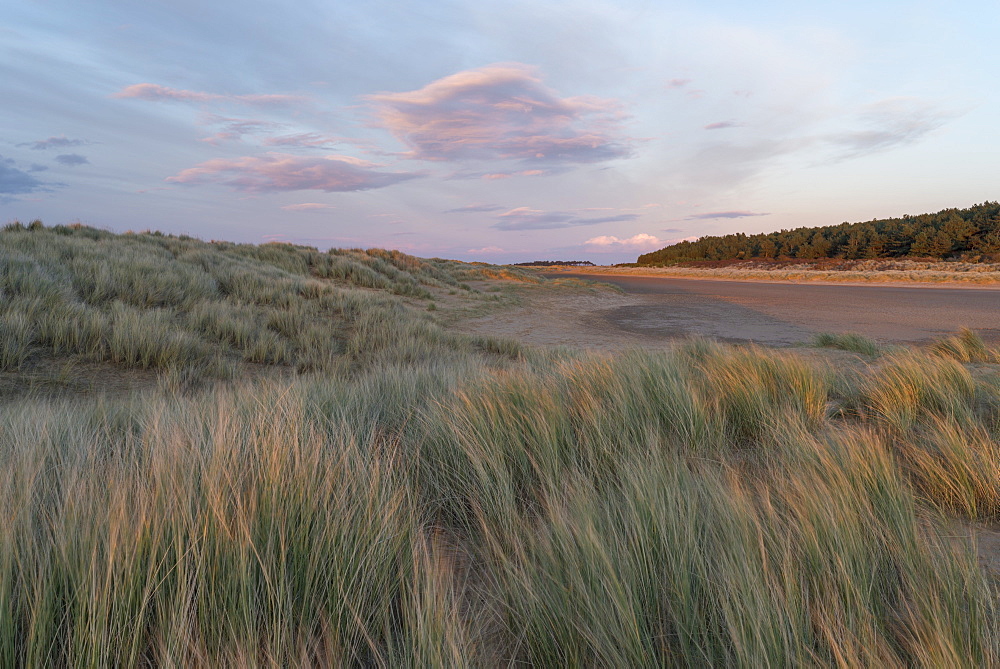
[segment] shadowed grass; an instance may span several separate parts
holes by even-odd
[[[884,353],[884,349],[878,342],[857,333],[818,333],[812,339],[813,346],[838,349],[875,357]]]
[[[34,329],[29,319],[25,314],[9,312],[0,317],[0,370],[19,370],[30,354],[30,346],[35,337]]]
[[[952,510],[971,518],[994,519],[1000,517],[1000,447],[994,434],[979,424],[963,424],[951,416],[929,416],[913,438],[900,442],[898,447],[903,465],[912,478],[917,491],[930,502],[947,510]]]

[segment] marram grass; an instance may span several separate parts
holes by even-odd
[[[666,351],[606,355],[527,349],[506,340],[461,336],[443,329],[416,302],[425,290],[473,292],[460,285],[495,270],[375,250],[322,253],[286,245],[236,246],[176,238],[39,227],[2,232],[3,374],[15,374],[43,353],[161,371],[161,383],[134,395],[5,399],[0,417],[0,666],[273,666],[442,667],[487,666],[1000,667],[997,581],[977,564],[974,545],[948,537],[948,524],[1000,520],[997,388],[971,361],[976,342],[961,334],[962,349],[896,352],[835,372],[791,354],[691,340]],[[246,364],[283,366],[298,373],[239,379]],[[220,383],[191,388],[183,379],[202,368]],[[132,266],[160,272],[148,281],[124,275]],[[111,250],[131,260],[97,267]]]
[[[86,362],[105,362],[128,369],[149,369],[195,380],[223,378],[215,370],[232,369],[243,364],[281,366],[301,372],[336,371],[344,354],[355,367],[374,366],[395,361],[415,362],[491,346],[501,355],[518,355],[512,343],[458,336],[443,330],[419,301],[432,299],[432,290],[476,299],[476,292],[465,281],[498,278],[517,281],[543,282],[531,272],[436,259],[426,260],[383,249],[334,249],[324,253],[314,248],[274,243],[257,246],[145,233],[120,235],[78,225],[47,228],[39,224],[9,224],[0,234],[0,371],[19,371],[30,361],[55,356],[74,356]]]
[[[811,340],[814,346],[839,349],[873,357],[881,355],[885,349],[878,342],[857,333],[819,333]]]
[[[712,346],[654,354],[521,360],[498,372],[482,366],[396,367],[353,380],[301,377],[179,396],[163,390],[127,400],[27,400],[7,406],[0,424],[0,449],[7,469],[0,495],[7,522],[0,531],[0,661],[7,665],[136,666],[509,666],[990,666],[1000,661],[995,586],[977,565],[971,549],[943,540],[931,520],[937,512],[996,519],[996,434],[973,393],[959,394],[951,405],[924,404],[919,430],[901,434],[873,409],[865,419],[831,419],[820,410],[829,391],[822,371],[761,351]],[[745,378],[768,380],[768,390],[748,401]],[[941,358],[923,357],[930,371]],[[768,405],[774,420],[759,418]]]

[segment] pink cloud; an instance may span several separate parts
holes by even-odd
[[[150,101],[177,101],[201,103],[216,102],[238,102],[247,104],[268,106],[292,104],[304,102],[306,98],[300,96],[276,94],[241,95],[227,95],[171,88],[156,84],[148,83],[131,84],[111,96],[124,99],[132,98]]]
[[[481,248],[475,249],[467,249],[467,253],[479,255],[480,254],[487,254],[500,253],[504,252],[504,249],[499,247],[493,246],[486,246]]]
[[[619,132],[620,113],[618,104],[612,101],[587,97],[561,97],[544,85],[534,69],[518,63],[492,65],[447,76],[415,91],[372,95],[367,98],[373,105],[379,125],[387,129],[411,149],[411,157],[425,160],[510,159],[541,163],[589,163],[625,157],[631,155],[631,141]]]
[[[644,233],[640,233],[628,238],[619,238],[615,236],[604,235],[592,238],[586,241],[584,245],[608,248],[609,247],[627,247],[633,249],[650,249],[659,248],[667,243],[652,235]]]
[[[151,83],[141,83],[128,86],[113,95],[114,98],[134,98],[152,101],[170,100],[196,102],[207,102],[222,97],[220,96],[202,92],[174,89]]]
[[[165,180],[174,183],[220,183],[240,191],[253,193],[304,190],[319,190],[329,192],[359,191],[383,187],[421,176],[415,173],[390,173],[375,171],[373,163],[346,156],[305,157],[276,153],[259,156],[249,156],[232,159],[215,159],[185,170]]]
[[[704,126],[704,130],[715,130],[733,128],[742,126],[742,124],[737,122],[729,121],[722,121],[708,124]]]

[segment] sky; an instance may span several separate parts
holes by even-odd
[[[1000,3],[992,1],[720,0],[716,1],[478,0],[267,2],[248,0],[105,1],[26,0],[4,4],[0,25],[0,222],[41,220],[48,225],[78,222],[120,232],[150,230],[237,242],[283,241],[319,247],[396,248],[415,255],[476,261],[589,260],[599,264],[623,262],[682,239],[736,232],[752,233],[931,212],[1000,199],[1000,46],[996,37]]]

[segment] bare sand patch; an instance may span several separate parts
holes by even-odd
[[[526,344],[540,346],[565,346],[605,351],[616,351],[638,347],[661,347],[668,345],[668,338],[640,334],[625,337],[619,328],[604,317],[606,313],[620,308],[643,304],[648,301],[640,296],[626,295],[608,290],[563,292],[555,294],[547,291],[530,289],[521,292],[517,301],[480,316],[463,320],[454,325],[455,329],[465,332],[511,338]]]
[[[597,288],[549,290],[544,287],[517,287],[516,298],[454,324],[461,331],[509,337],[531,345],[560,345],[611,351],[637,347],[662,347],[679,338],[702,336],[733,343],[752,343],[780,347],[804,345],[820,332],[858,333],[884,343],[924,344],[968,326],[990,343],[1000,341],[1000,291],[965,288],[960,290],[939,286],[915,290],[892,286],[821,285],[708,280],[692,281],[674,277],[606,276],[581,275],[585,278],[602,279],[619,287],[623,292]]]

